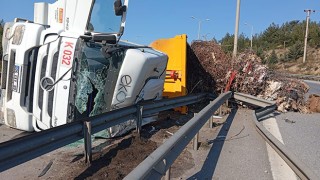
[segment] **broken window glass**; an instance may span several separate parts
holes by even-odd
[[[82,114],[86,112],[85,116],[93,116],[101,113],[105,110],[106,103],[104,100],[104,88],[106,83],[106,79],[108,74],[109,64],[110,64],[108,60],[102,56],[100,50],[101,46],[97,44],[87,44],[83,46],[82,53],[80,59],[80,70],[77,74],[77,79],[76,83],[77,89],[75,101],[75,105],[78,111]]]
[[[110,111],[111,104],[113,93],[119,73],[122,63],[124,56],[124,50],[118,50],[115,52],[111,53],[110,57],[106,58],[101,52],[105,47],[103,49],[101,44],[95,43],[84,43],[82,47],[81,54],[79,58],[79,66],[76,78],[75,106],[79,114],[78,118],[95,116],[104,112]]]

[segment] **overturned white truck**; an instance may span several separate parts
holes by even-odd
[[[123,5],[121,0],[59,0],[52,4],[44,3],[35,3],[34,22],[16,18],[14,22],[5,24],[3,38],[3,48],[1,86],[2,110],[5,124],[11,127],[27,131],[40,131],[99,114],[134,104],[141,100],[158,99],[162,96],[167,61],[168,57],[164,54],[147,47],[132,45],[120,42],[120,38],[124,31],[126,15],[128,8],[128,0],[124,0]],[[126,125],[111,128],[110,134],[114,135],[126,129]]]

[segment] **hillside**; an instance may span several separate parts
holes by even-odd
[[[279,71],[292,74],[296,74],[313,75],[320,76],[320,48],[309,48],[307,51],[307,56],[306,61],[307,62],[303,63],[303,57],[299,57],[298,59],[294,60],[280,61],[277,63],[273,65],[271,65],[271,67],[278,71]],[[280,59],[284,57],[288,52],[288,50],[280,49],[276,49],[275,52],[276,53],[278,58]]]

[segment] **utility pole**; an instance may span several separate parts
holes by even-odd
[[[234,44],[233,55],[233,59],[235,59],[237,54],[238,37],[239,24],[240,12],[240,0],[237,0],[236,16],[235,28],[234,39]]]
[[[315,10],[307,9],[303,11],[307,13],[306,22],[306,30],[305,34],[304,49],[303,62],[304,64],[306,60],[307,48],[307,41],[309,28],[309,24],[310,16],[311,12],[315,12]]]

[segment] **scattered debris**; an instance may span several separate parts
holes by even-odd
[[[167,133],[172,136],[174,134],[168,131],[164,131]]]
[[[153,126],[151,126],[151,130],[148,132],[151,134],[157,131],[155,127]]]
[[[50,161],[38,176],[39,177],[41,177],[45,175],[51,167],[53,163],[53,160],[50,160]]]
[[[320,96],[315,94],[311,94],[309,97],[309,99],[307,103],[307,105],[311,112],[316,112],[320,113]]]
[[[238,136],[245,130],[245,126],[242,127],[242,128],[237,134],[233,135],[228,138],[226,137],[228,136],[218,136],[213,140],[207,140],[207,143],[210,144],[211,144],[215,141],[229,141],[237,139],[244,138],[249,136],[249,134],[244,135],[242,136]]]
[[[285,118],[285,122],[289,123],[293,123],[292,124],[296,122],[296,121],[289,120],[288,118]]]
[[[309,113],[309,112],[304,99],[304,94],[309,90],[309,86],[305,83],[297,79],[282,76],[271,70],[267,66],[262,63],[261,59],[250,51],[239,54],[237,58],[233,60],[221,50],[221,46],[212,41],[195,41],[188,48],[187,70],[188,78],[187,87],[195,93],[202,92],[209,92],[218,94],[228,88],[228,84],[231,90],[256,96],[269,100],[276,101],[279,111],[283,112],[292,111],[304,113]]]
[[[223,119],[221,118],[223,117],[219,116],[212,115],[212,118],[219,119]]]

